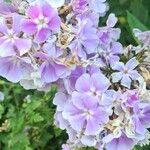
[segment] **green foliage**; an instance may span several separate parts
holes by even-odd
[[[150,14],[150,1],[148,0],[108,0],[108,2],[110,5],[110,13],[112,12],[116,14],[119,19],[118,26],[122,30],[121,39],[120,41],[124,44],[124,46],[131,44],[136,44],[136,42],[132,34],[131,30],[133,27],[139,27],[139,23],[140,21],[143,25],[142,26],[148,27],[146,28],[150,29],[150,20],[149,22]],[[129,12],[128,14],[127,16],[127,12]],[[142,31],[143,27],[141,29]],[[138,26],[137,25],[138,23]]]
[[[0,131],[0,149],[5,150],[32,150],[36,149],[45,150],[59,150],[61,146],[61,144],[65,142],[66,138],[66,136],[64,132],[56,128],[53,123],[53,118],[55,110],[55,108],[52,103],[52,100],[56,92],[56,87],[53,87],[51,91],[48,93],[33,91],[26,91],[23,89],[18,85],[12,84],[7,82],[1,81],[0,84],[1,91],[4,91],[5,95],[5,99],[4,101],[0,103],[0,127],[4,127],[3,131]]]
[[[144,25],[134,16],[128,11],[127,12],[127,19],[130,29],[131,33],[133,36],[136,42],[138,43],[138,41],[134,35],[133,33],[133,29],[137,28],[141,30],[141,31],[145,31],[149,29]]]
[[[54,126],[53,121],[54,114],[55,110],[55,106],[52,104],[52,100],[56,92],[56,87],[53,87],[50,92],[46,93],[33,90],[27,91],[22,88],[18,85],[7,82],[3,78],[0,82],[0,89],[5,95],[5,100],[2,102],[0,102],[0,150],[61,150],[61,144],[65,142],[67,138],[65,131],[62,131]],[[142,30],[150,29],[150,0],[107,0],[110,6],[110,10],[108,14],[114,12],[119,19],[117,26],[122,29],[121,37],[120,41],[122,42],[124,46],[131,44],[136,44],[136,40],[132,33],[133,28],[137,27]],[[139,146],[134,148],[134,150],[150,150],[150,146],[140,147]],[[105,24],[106,19],[108,15],[102,20],[100,20],[100,24]],[[85,148],[81,150],[93,150],[95,149]],[[8,3],[11,0],[7,0]]]

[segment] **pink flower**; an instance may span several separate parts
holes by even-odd
[[[0,38],[0,55],[1,57],[14,56],[17,54],[22,55],[26,53],[30,50],[31,46],[31,40],[29,39],[22,38],[20,37],[21,31],[19,22],[22,17],[18,15],[14,15],[13,17],[13,21],[12,28],[8,28],[5,22],[5,20],[4,18],[1,22],[0,29],[0,34],[2,34],[2,36]]]
[[[50,6],[49,4],[45,3],[41,5],[38,5],[30,6],[28,10],[27,11],[27,15],[29,18],[30,19],[23,20],[22,26],[22,30],[26,33],[30,35],[35,34],[35,41],[36,43],[40,43],[44,42],[49,38],[47,37],[51,34],[52,30],[53,32],[57,32],[59,30],[61,21],[58,15],[58,14],[55,9]]]

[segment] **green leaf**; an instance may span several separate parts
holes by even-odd
[[[132,34],[136,42],[139,44],[139,42],[136,37],[135,37],[133,33],[133,29],[136,28],[140,29],[141,31],[145,31],[149,29],[143,24],[133,15],[128,11],[127,12],[127,20]]]
[[[133,15],[128,11],[127,12],[127,17],[128,23],[130,27],[131,31],[132,30],[135,28],[137,28],[141,30],[141,31],[145,31],[149,29],[143,24]]]

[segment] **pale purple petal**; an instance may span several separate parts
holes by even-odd
[[[6,41],[1,44],[0,45],[0,56],[3,57],[12,56],[16,55],[16,53],[14,49],[14,44],[13,46],[12,42],[7,40],[8,41]]]
[[[91,77],[92,83],[93,81],[93,86],[96,87],[97,90],[104,91],[108,89],[110,85],[110,81],[102,74],[93,74]]]
[[[113,54],[122,54],[123,52],[123,47],[121,43],[117,42],[113,42],[112,45],[111,49],[112,49]]]
[[[53,104],[57,105],[57,110],[59,111],[63,111],[65,105],[67,100],[67,98],[65,94],[61,92],[57,92],[59,93],[56,93],[53,101]]]
[[[133,71],[129,71],[129,74],[132,79],[133,80],[137,80],[142,76],[135,70],[131,70]]]
[[[111,142],[106,145],[106,149],[109,150],[131,150],[132,149],[134,145],[134,141],[132,139],[128,138],[127,137],[123,135],[123,136],[120,137],[120,138],[112,140]]]
[[[129,69],[132,70],[136,68],[139,64],[140,63],[136,60],[135,56],[134,58],[130,59],[126,64],[125,66]]]
[[[108,18],[107,23],[106,23],[108,27],[114,27],[116,24],[118,20],[118,18],[114,15],[116,14],[111,13]]]
[[[48,63],[50,62],[45,62],[41,65],[40,70],[41,76],[43,81],[47,83],[53,82],[57,80],[58,78],[56,74],[55,69],[52,64]]]
[[[69,123],[70,123],[72,128],[75,130],[80,132],[83,128],[85,123],[85,117],[81,114],[76,114],[72,116],[71,115],[69,119]]]
[[[26,33],[30,35],[35,33],[37,31],[37,27],[35,23],[34,23],[30,20],[23,20],[22,23],[22,30]]]
[[[61,20],[60,19],[58,16],[54,16],[50,21],[48,24],[48,28],[53,31],[59,31],[60,27]]]
[[[96,119],[96,118],[92,118],[88,120],[87,123],[85,131],[85,135],[98,135],[100,132],[101,128],[100,127],[100,123],[99,125]]]
[[[33,6],[30,6],[28,10],[27,11],[27,15],[32,19],[36,19],[40,14],[40,10],[39,6],[35,6],[37,5]]]
[[[61,129],[63,130],[68,126],[68,122],[64,119],[61,112],[56,112],[55,117],[54,115],[55,121],[55,125]]]
[[[50,36],[50,31],[47,29],[41,29],[41,30],[37,32],[34,40],[36,43],[40,43],[45,42],[48,38],[49,34]]]
[[[78,91],[83,92],[89,91],[91,83],[90,75],[86,74],[84,74],[79,78],[78,79],[75,86]]]
[[[86,108],[89,109],[97,106],[97,101],[93,98],[87,95],[82,95],[81,93],[73,92],[72,99],[74,106],[75,106],[80,109],[83,110]]]
[[[31,44],[32,44],[30,39],[19,39],[19,38],[15,40],[15,45],[20,53],[20,55],[22,55],[26,53],[30,50],[31,46]]]
[[[20,23],[23,18],[21,15],[15,14],[13,16],[13,20],[12,29],[14,33],[19,33],[21,30],[21,23]]]
[[[112,65],[112,69],[114,70],[123,71],[124,69],[124,64],[121,62],[116,62],[116,63]]]
[[[130,88],[131,84],[131,80],[129,76],[130,75],[123,75],[121,82],[121,85],[126,86],[124,87]]]
[[[112,76],[112,82],[114,83],[119,82],[122,78],[123,74],[121,72],[118,72],[114,73],[110,76]]]
[[[7,34],[7,30],[8,30],[5,20],[5,18],[3,18],[0,23],[0,33]]]

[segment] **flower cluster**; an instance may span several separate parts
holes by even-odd
[[[16,1],[12,1],[11,5],[0,1],[0,69],[0,75],[11,82],[18,83],[26,89],[35,89],[45,91],[50,89],[52,84],[58,85],[58,91],[55,96],[53,103],[57,106],[55,116],[55,125],[68,133],[69,138],[66,144],[62,145],[62,150],[75,150],[84,147],[93,147],[99,150],[105,149],[108,150],[130,150],[136,145],[141,145],[149,144],[150,134],[148,130],[150,127],[150,92],[147,88],[147,79],[145,76],[146,68],[150,61],[149,57],[150,39],[150,31],[143,32],[138,29],[134,29],[135,36],[141,44],[138,46],[133,46],[123,47],[119,41],[121,30],[115,27],[118,21],[117,17],[113,13],[109,14],[105,26],[99,27],[99,22],[109,9],[108,3],[104,0],[73,0],[69,1],[59,0],[44,1],[38,0]]]

